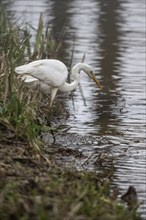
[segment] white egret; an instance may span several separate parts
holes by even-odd
[[[82,70],[97,84],[100,89],[102,88],[99,82],[96,78],[91,67],[88,65],[84,63],[77,63],[72,69],[71,78],[72,76],[73,80],[70,84],[66,82],[68,76],[68,72],[67,68],[64,63],[58,60],[52,59],[43,59],[41,60],[37,60],[21,66],[16,67],[15,70],[16,73],[21,75],[21,78],[27,86],[32,88],[34,89],[38,86],[39,86],[41,90],[47,93],[49,92],[51,93],[51,97],[50,108],[52,105],[52,103],[58,90],[65,92],[68,92],[74,90],[78,85],[80,81],[80,71]]]

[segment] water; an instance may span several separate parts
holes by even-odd
[[[113,1],[99,0],[87,0],[83,1],[79,0],[67,0],[61,1],[57,0],[27,1],[13,0],[8,10],[15,13],[15,17],[20,20],[18,22],[26,21],[36,27],[41,11],[43,14],[45,24],[49,24],[53,28],[56,38],[64,27],[66,31],[63,48],[59,55],[61,60],[69,66],[74,43],[75,41],[73,64],[80,62],[85,54],[85,62],[94,67],[94,70],[102,85],[108,88],[109,93],[99,93],[98,89],[94,83],[89,80],[85,74],[81,74],[81,89],[77,88],[73,95],[73,100],[65,94],[63,101],[70,114],[65,126],[71,127],[68,132],[86,136],[89,135],[98,140],[99,137],[106,138],[105,145],[103,141],[102,148],[109,148],[113,155],[117,156],[115,167],[116,167],[114,182],[120,189],[122,193],[126,191],[129,185],[133,185],[137,190],[140,201],[145,202],[141,206],[140,211],[143,217],[146,217],[145,209],[146,205],[145,197],[146,189],[145,163],[146,155],[145,149],[146,127],[145,106],[146,108],[145,71],[145,21],[144,17],[145,9],[145,4],[144,0],[139,1],[133,0],[117,0]],[[88,152],[99,148],[97,142],[92,143],[81,149],[83,153]]]

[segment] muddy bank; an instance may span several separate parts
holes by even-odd
[[[114,168],[109,170],[105,168],[106,166],[106,161],[109,165],[109,155],[107,160],[106,154],[102,155],[99,151],[98,157],[94,155],[95,159],[94,164],[101,172],[97,175],[94,173],[77,171],[77,169],[83,170],[90,161],[92,156],[88,157],[80,151],[82,147],[84,147],[92,141],[96,141],[92,137],[84,138],[76,135],[63,133],[56,136],[56,143],[51,145],[51,134],[49,139],[50,144],[46,138],[47,145],[44,148],[45,156],[49,159],[49,163],[37,152],[32,149],[26,144],[20,140],[16,140],[12,134],[3,137],[0,146],[0,193],[1,197],[0,208],[0,215],[1,219],[19,219],[23,218],[28,219],[51,219],[65,220],[80,219],[98,219],[105,219],[107,220],[112,218],[121,220],[127,218],[132,220],[136,219],[140,219],[134,210],[135,208],[130,211],[123,206],[122,202],[117,202],[118,193],[115,188],[110,188],[110,183]],[[113,159],[112,157],[110,168],[113,166]]]

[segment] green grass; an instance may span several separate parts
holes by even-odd
[[[29,45],[31,45],[31,36],[29,33],[28,26],[22,29],[18,27],[13,26],[9,21],[6,14],[4,9],[0,8],[0,70],[0,123],[16,135],[17,138],[20,138],[27,142],[30,146],[34,146],[34,149],[39,149],[41,145],[41,141],[37,138],[37,134],[41,132],[44,129],[49,129],[49,127],[39,124],[38,120],[42,114],[42,119],[50,115],[45,115],[46,111],[40,114],[39,115],[39,111],[44,107],[43,98],[42,94],[38,93],[32,95],[32,92],[25,88],[23,86],[20,81],[16,77],[16,75],[14,71],[15,67],[20,65],[26,63],[26,59],[30,61],[43,58],[52,58],[57,57],[57,53],[61,45],[61,41],[55,41],[52,36],[51,31],[48,27],[44,30],[42,17],[40,14],[40,19],[38,23],[38,27],[36,31],[36,40],[33,47]]]
[[[1,190],[0,209],[0,219],[8,219],[43,220],[66,220],[64,219],[71,220],[79,219],[86,220],[121,220],[125,219],[132,220],[136,220],[140,219],[136,213],[134,209],[130,211],[123,206],[114,199],[112,199],[112,193],[110,193],[108,183],[105,181],[101,182],[101,181],[95,174],[91,174],[82,172],[74,172],[66,170],[57,169],[54,167],[53,169],[48,171],[46,176],[42,170],[42,174],[38,173],[38,177],[34,179],[30,178],[26,180],[22,177],[18,184],[16,181],[12,181],[2,187],[0,186]]]

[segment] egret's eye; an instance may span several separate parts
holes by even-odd
[[[93,75],[93,71],[91,69],[90,74]]]

